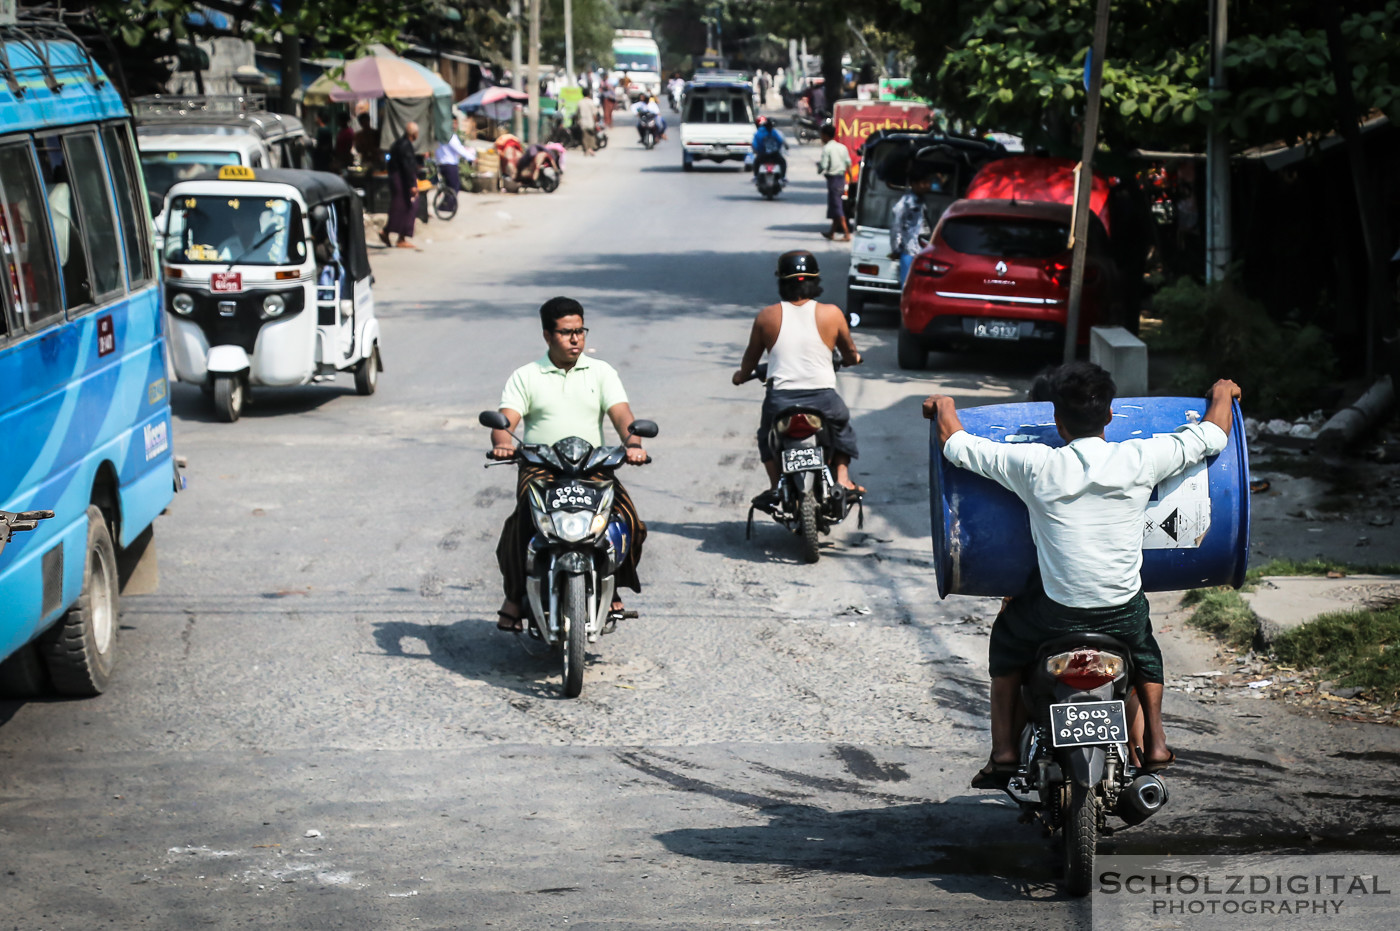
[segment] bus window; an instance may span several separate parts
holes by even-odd
[[[105,296],[123,289],[121,252],[102,154],[95,135],[89,132],[64,135],[64,146],[71,172],[70,179],[74,186],[90,263],[94,275],[93,284],[97,297]]]
[[[14,303],[15,319],[12,324],[14,330],[35,329],[63,312],[58,292],[49,226],[43,208],[44,201],[28,143],[0,145],[0,257],[9,281],[9,290]]]
[[[79,217],[70,183],[70,176],[59,136],[36,137],[35,141],[44,178],[57,251],[58,263],[63,283],[65,308],[70,309],[93,303],[94,298]]]
[[[109,125],[103,129],[104,143],[114,184],[128,270],[133,288],[150,281],[152,276],[149,236],[144,214],[147,205],[140,202],[140,188],[136,180],[135,165],[129,133],[124,125]]]

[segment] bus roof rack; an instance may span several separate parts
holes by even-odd
[[[61,94],[66,80],[85,79],[95,88],[101,88],[107,81],[97,70],[83,42],[60,22],[26,20],[18,23],[0,23],[0,76],[8,85],[10,92],[17,98],[23,97],[27,89],[24,81],[37,72],[51,93]],[[54,44],[72,44],[83,53],[78,61],[55,61],[52,53]],[[11,62],[10,49],[12,45],[21,47],[32,55],[37,63],[29,65],[16,65]]]
[[[220,114],[245,113],[251,111],[266,111],[265,94],[213,95],[165,95],[157,94],[137,97],[132,100],[133,115],[137,117],[168,116],[183,116],[191,113]]]

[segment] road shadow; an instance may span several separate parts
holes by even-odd
[[[252,388],[240,419],[254,420],[310,412],[343,397],[357,395],[353,385],[323,384],[286,388]],[[169,388],[172,414],[184,421],[207,423],[223,423],[214,413],[212,400],[203,393],[199,386],[174,381]]]
[[[746,538],[747,520],[700,522],[671,522],[647,520],[648,534],[672,535],[698,541],[700,552],[718,555],[744,562],[801,565],[798,539],[790,532],[776,523],[766,514],[755,512],[752,539]],[[742,505],[735,505],[746,515],[748,506],[746,500]]]
[[[407,621],[387,621],[374,624],[373,638],[384,655],[411,661],[429,661],[452,673],[533,698],[548,699],[562,698],[560,687],[561,663],[557,654],[542,642],[531,639],[527,634],[513,634],[497,630],[494,615],[489,618],[471,617],[446,625],[423,624]],[[591,665],[599,659],[596,654],[586,653],[587,664]],[[426,653],[417,648],[417,641],[426,646]]]

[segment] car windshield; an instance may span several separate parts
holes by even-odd
[[[994,256],[1012,258],[1049,258],[1066,251],[1069,231],[1067,224],[1048,220],[1014,219],[1010,218],[965,216],[947,220],[943,225],[941,236],[949,247],[962,254]]]
[[[684,121],[692,123],[753,123],[753,118],[750,100],[747,94],[731,93],[729,94],[694,94],[688,103]]]
[[[644,51],[630,51],[614,49],[615,66],[617,71],[659,72],[659,60],[656,54]]]
[[[284,198],[272,198],[200,195],[175,197],[169,205],[165,246],[165,261],[175,264],[227,264],[233,262],[246,265],[300,264],[304,257],[301,211],[296,203]]]
[[[150,193],[162,195],[176,182],[190,179],[221,166],[241,164],[238,151],[142,151],[141,162],[147,188]]]

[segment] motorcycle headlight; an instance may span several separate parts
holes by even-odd
[[[600,535],[607,527],[609,520],[609,512],[606,510],[593,516],[589,531],[589,537]]]
[[[552,518],[557,536],[565,542],[580,542],[588,538],[595,516],[586,512],[562,512],[553,514]]]
[[[275,317],[281,315],[285,309],[285,301],[280,295],[272,294],[264,298],[263,305],[263,311],[266,316],[271,317]]]
[[[186,293],[181,292],[174,295],[171,299],[171,308],[180,315],[188,315],[192,313],[195,305],[192,296]]]

